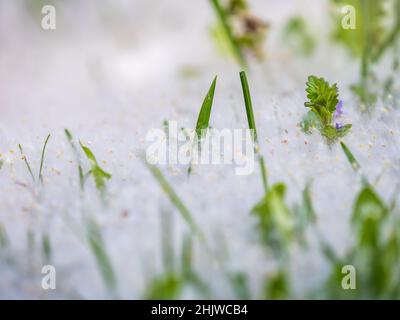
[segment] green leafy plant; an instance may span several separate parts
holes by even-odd
[[[306,84],[306,89],[308,101],[305,103],[305,107],[309,108],[310,110],[303,119],[301,126],[305,133],[310,134],[313,128],[317,128],[323,137],[327,140],[328,144],[334,143],[337,139],[346,135],[352,126],[351,124],[343,125],[337,122],[333,125],[334,121],[340,117],[341,113],[342,103],[338,98],[339,96],[337,84],[329,85],[329,83],[323,79],[312,75],[308,77],[308,80]]]
[[[263,51],[262,47],[264,42],[268,26],[265,22],[251,13],[247,0],[229,0],[224,3],[220,0],[209,0],[215,12],[218,22],[216,26],[212,29],[212,33],[219,47],[225,49],[232,54],[240,65],[244,67],[247,65],[245,51],[249,52],[255,56],[260,61],[263,57]]]
[[[103,199],[104,201],[105,199],[106,183],[107,180],[111,179],[112,175],[102,169],[99,165],[93,153],[88,147],[84,145],[80,142],[80,145],[86,156],[89,161],[90,167],[90,169],[87,175],[92,175],[97,189]],[[80,176],[81,178],[81,173]]]
[[[269,188],[269,189],[259,203],[258,202],[252,210],[252,212],[258,219],[258,227],[261,237],[263,243],[277,252],[282,252],[285,248],[287,243],[291,241],[294,237],[294,219],[292,213],[286,205],[285,200],[286,186],[282,183],[277,183]]]

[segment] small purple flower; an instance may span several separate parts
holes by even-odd
[[[340,130],[344,127],[343,124],[339,123],[337,123],[335,124],[336,130]]]
[[[334,118],[339,118],[343,113],[342,109],[343,107],[343,101],[341,100],[339,100],[334,113]]]

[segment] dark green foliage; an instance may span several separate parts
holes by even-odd
[[[242,67],[246,67],[247,63],[245,53],[248,52],[255,56],[258,60],[262,60],[263,56],[263,46],[268,28],[268,24],[263,21],[259,18],[252,14],[249,8],[248,2],[244,0],[231,0],[223,2],[220,0],[210,0],[216,14],[219,23],[213,28],[212,32],[218,46],[233,55],[237,61]]]

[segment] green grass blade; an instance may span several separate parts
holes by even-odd
[[[162,259],[164,268],[166,273],[173,273],[175,265],[173,239],[173,230],[172,217],[171,212],[167,211],[161,212],[161,239]]]
[[[28,170],[28,171],[30,174],[32,178],[33,182],[35,182],[36,181],[34,175],[27,159],[25,153],[24,155],[23,149],[21,144],[18,145],[20,151],[22,160],[24,161]]]
[[[7,247],[9,243],[9,240],[6,231],[5,227],[0,223],[0,249],[3,249]]]
[[[35,232],[28,228],[26,236],[27,242],[27,247],[29,252],[32,252],[35,246]]]
[[[43,235],[42,240],[42,250],[43,258],[46,263],[49,263],[51,259],[52,251],[50,238],[48,234],[47,233]]]
[[[249,127],[252,131],[253,137],[255,143],[258,143],[258,140],[256,127],[253,110],[250,92],[246,74],[244,70],[240,72],[240,77],[243,93],[244,101],[246,109],[246,113]]]
[[[217,77],[216,75],[203,102],[198,117],[196,127],[196,132],[199,139],[204,136],[205,130],[209,128],[209,122],[213,103],[214,95],[216,84]]]
[[[227,39],[228,39],[233,52],[238,62],[242,67],[246,67],[246,63],[244,55],[238,43],[234,37],[233,33],[232,28],[229,23],[225,13],[221,5],[219,0],[210,0],[216,14],[218,20],[226,35]]]
[[[50,134],[49,133],[45,141],[42,149],[40,165],[39,174],[39,180],[42,184],[43,182],[43,178],[42,171],[43,167],[44,159],[46,148],[47,145],[50,138]]]
[[[305,187],[302,193],[303,205],[305,213],[305,221],[307,225],[310,224],[315,223],[317,220],[317,216],[312,202],[311,191],[311,184],[312,183],[308,182]]]
[[[342,142],[340,142],[340,144],[347,158],[353,169],[357,172],[359,172],[360,168],[360,166],[358,162],[347,146]]]
[[[69,142],[72,149],[78,162],[78,167],[79,183],[81,191],[84,191],[85,178],[84,175],[83,170],[79,156],[79,155],[78,151],[74,142],[72,133],[66,128],[65,127],[64,131],[68,141]]]
[[[86,180],[84,175],[82,166],[79,163],[78,168],[79,182],[81,191],[84,191],[85,185],[85,180]]]
[[[166,179],[160,170],[156,166],[148,164],[145,160],[146,165],[163,190],[167,195],[172,203],[180,213],[182,217],[186,222],[193,232],[197,234],[202,241],[205,241],[205,238],[201,230],[195,222],[192,215],[183,202]]]
[[[250,92],[246,74],[245,71],[240,71],[240,78],[242,87],[245,106],[249,129],[250,129],[252,134],[254,145],[254,149],[256,154],[257,154],[260,167],[263,186],[266,193],[268,191],[267,172],[264,159],[260,152],[258,143],[258,139],[255,121]]]
[[[73,143],[73,137],[70,131],[66,128],[64,130],[65,134],[67,137],[67,138],[72,145]]]
[[[193,252],[192,239],[190,235],[186,234],[184,237],[182,245],[181,259],[182,263],[182,272],[186,278],[190,277],[192,273],[192,268]]]
[[[105,248],[105,244],[99,227],[95,221],[91,220],[87,220],[86,224],[87,230],[87,239],[91,250],[94,255],[102,277],[105,284],[107,288],[112,294],[116,294],[117,285],[117,281],[115,273],[110,259]]]
[[[264,158],[261,154],[260,156],[259,154],[258,159],[261,173],[262,181],[265,193],[267,190],[268,192],[268,187],[267,172],[265,164]]]

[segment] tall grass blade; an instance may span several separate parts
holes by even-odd
[[[80,159],[78,150],[74,142],[72,134],[66,127],[64,130],[64,131],[68,141],[75,155],[76,159],[78,162],[78,169],[79,183],[81,191],[84,191],[85,177]]]
[[[21,144],[18,145],[20,151],[22,160],[25,162],[27,168],[29,173],[31,176],[34,183],[36,182],[35,178],[29,163],[27,159],[25,153],[24,155],[23,149]]]
[[[260,152],[256,127],[250,92],[246,74],[245,71],[240,71],[240,78],[242,87],[245,106],[249,129],[251,130],[254,144],[254,150],[258,158],[259,163],[260,167],[263,186],[266,193],[268,190],[267,173],[264,159]]]
[[[105,284],[107,288],[112,294],[116,294],[117,285],[117,281],[115,273],[110,259],[107,253],[105,246],[104,240],[102,236],[100,228],[94,220],[89,219],[86,223],[87,233],[87,238],[89,246],[91,250],[94,255],[102,277]]]
[[[173,230],[172,217],[169,211],[161,212],[161,238],[162,256],[163,264],[164,268],[167,273],[173,272],[174,268],[174,257],[173,234]]]
[[[42,184],[43,182],[43,178],[42,171],[43,167],[44,159],[46,148],[47,145],[50,138],[50,134],[49,133],[44,143],[42,150],[40,163],[39,176],[39,180]]]
[[[252,131],[253,137],[255,143],[258,143],[258,140],[256,127],[253,110],[251,96],[246,74],[244,70],[240,72],[240,77],[242,88],[247,117],[249,129],[253,130]]]
[[[42,240],[42,250],[43,258],[46,263],[49,263],[51,259],[52,251],[50,238],[48,234],[47,233],[43,235]]]
[[[347,146],[342,142],[340,142],[340,144],[347,158],[353,169],[357,172],[359,172],[360,168],[361,168],[358,162]]]
[[[0,223],[0,249],[2,249],[6,248],[9,242],[5,227]]]

